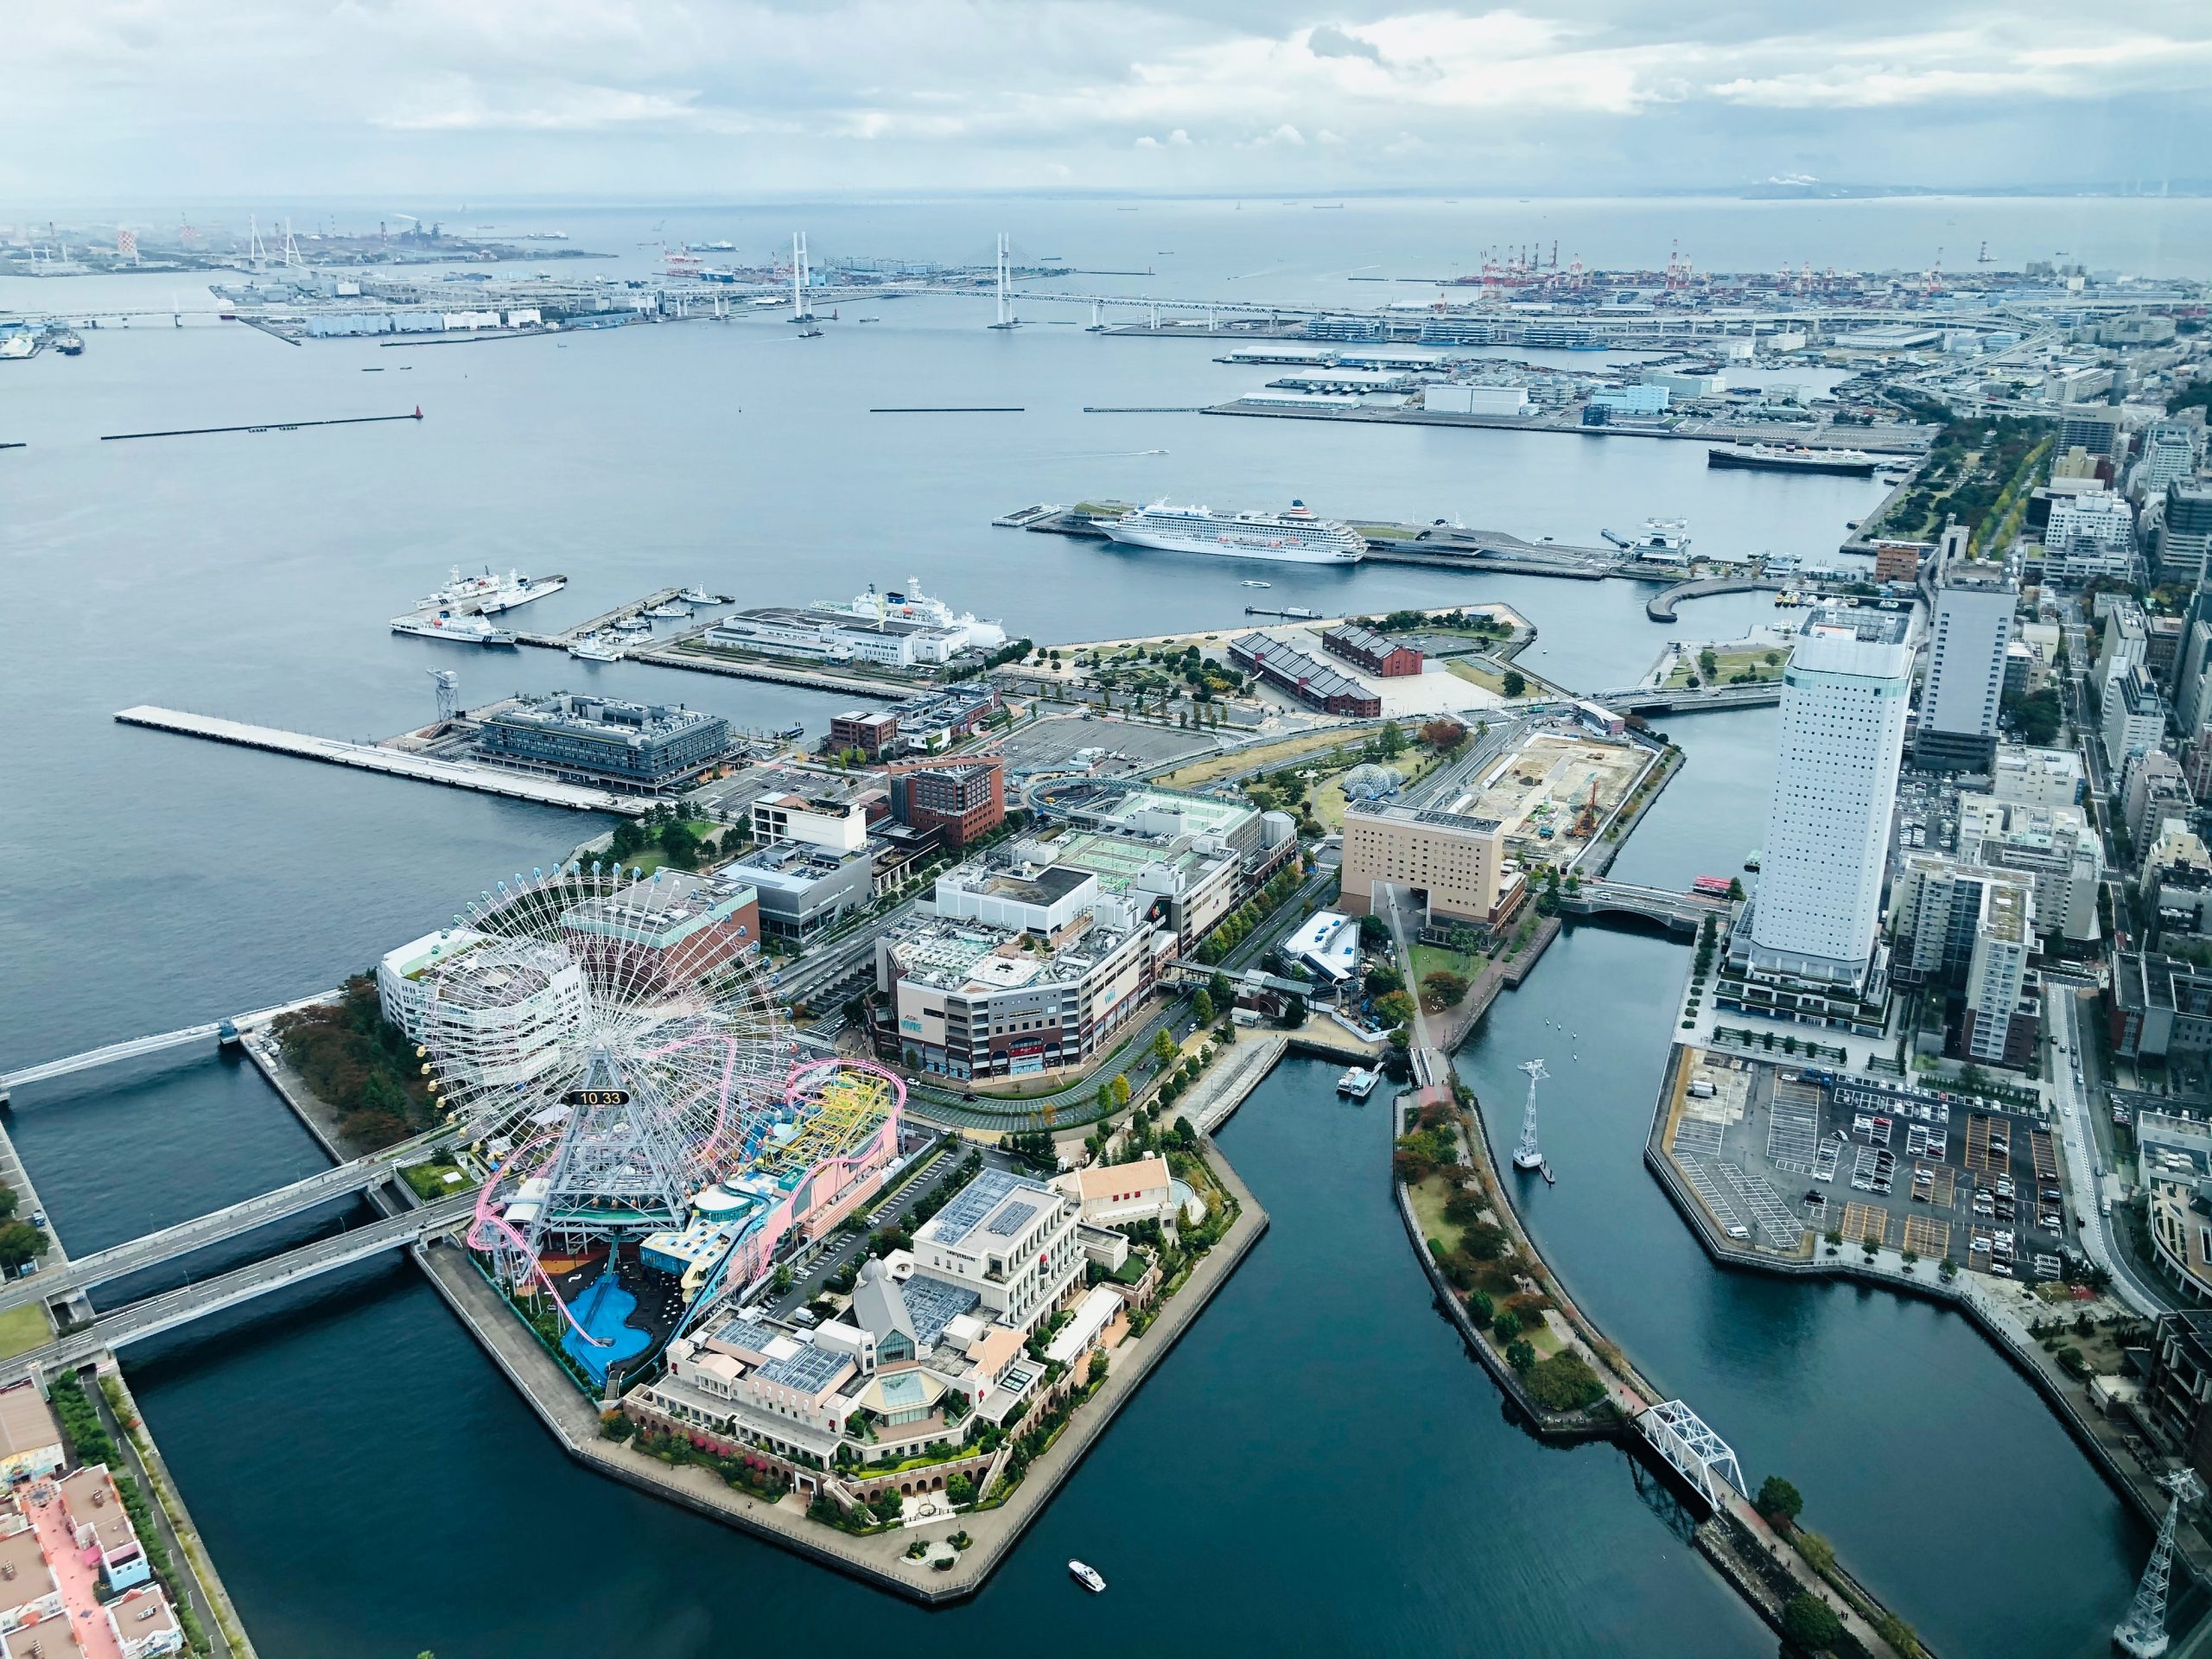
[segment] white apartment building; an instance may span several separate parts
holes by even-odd
[[[976,1292],[995,1321],[1026,1333],[1034,1328],[1083,1274],[1086,1261],[1078,1234],[1083,1206],[1078,1199],[1029,1178],[988,1168],[966,1186],[918,1233],[912,1249],[918,1269]]]
[[[1749,919],[1749,967],[1752,972],[1860,987],[1872,961],[1881,912],[1890,823],[1904,744],[1913,653],[1904,641],[1909,619],[1884,615],[1887,636],[1866,639],[1847,626],[1816,620],[1799,637],[1784,674],[1778,760],[1760,879]]]
[[[788,794],[757,798],[750,808],[753,840],[763,846],[790,841],[844,852],[858,851],[868,843],[868,821],[865,809],[855,802]]]
[[[2146,660],[2148,632],[2147,621],[2139,607],[2130,598],[2116,597],[2105,613],[2097,657],[2093,666],[2090,688],[2093,702],[2101,708],[2107,689],[2129,666],[2142,667]]]
[[[1955,559],[1940,571],[1930,633],[1929,662],[1915,743],[1915,763],[1930,770],[1987,772],[1993,757],[2006,652],[2012,641],[2016,593],[2002,563]]]
[[[2071,806],[2079,802],[2085,777],[2080,755],[2073,751],[2001,744],[1997,751],[1989,793],[1998,800],[2030,806]]]
[[[2018,1063],[2018,1050],[2008,1052],[2014,1014],[2019,1007],[2034,940],[2031,894],[2016,884],[1992,882],[1983,891],[1966,984],[1966,1048],[1972,1060],[1993,1064]]]
[[[2107,686],[2103,700],[2103,740],[2108,765],[2115,772],[2123,767],[2127,757],[2162,746],[2165,728],[2165,708],[2157,689],[2139,665],[2130,664]]]
[[[1967,794],[1960,798],[1959,857],[2031,881],[2035,888],[2033,913],[2037,925],[2077,944],[2094,941],[2101,934],[2096,896],[2105,872],[2102,843],[2081,808],[2072,805],[2023,804],[1987,794]]]
[[[2097,489],[2055,499],[2044,535],[2045,581],[2067,585],[2081,584],[2099,577],[2128,577],[2136,564],[2135,515],[2125,497]]]

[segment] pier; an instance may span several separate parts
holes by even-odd
[[[205,1023],[168,1032],[121,1041],[0,1075],[0,1106],[9,1105],[13,1089],[22,1085],[53,1079],[111,1064],[214,1039],[226,1045],[280,1014],[333,1000],[337,994],[334,988],[291,1002],[241,1014],[228,1020]]]
[[[141,704],[118,712],[113,717],[118,722],[298,757],[425,783],[440,785],[582,811],[602,811],[641,817],[650,804],[639,798],[473,762],[445,760],[369,743],[306,734]]]
[[[419,404],[410,414],[327,418],[223,426],[201,429],[185,429],[105,435],[101,435],[100,442],[116,442],[189,435],[203,435],[244,432],[294,431],[309,428],[343,426],[402,421],[421,422],[424,417]]]

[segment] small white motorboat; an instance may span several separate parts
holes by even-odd
[[[1080,1560],[1071,1560],[1068,1564],[1070,1573],[1085,1588],[1094,1593],[1103,1592],[1107,1586],[1103,1576],[1095,1569]]]

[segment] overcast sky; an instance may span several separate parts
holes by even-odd
[[[124,199],[156,192],[230,197],[273,190],[330,197],[390,190],[614,196],[1011,189],[1298,193],[1376,188],[1585,194],[1751,183],[1774,176],[1949,187],[2199,179],[2212,172],[2212,0],[2135,0],[2104,6],[1947,0],[1543,0],[1499,10],[1246,0],[38,0],[10,9],[0,115],[0,192],[22,198]]]

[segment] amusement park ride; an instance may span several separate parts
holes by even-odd
[[[820,1234],[872,1192],[897,1150],[904,1084],[872,1061],[801,1058],[786,1015],[769,997],[745,912],[697,878],[576,864],[503,881],[455,917],[447,947],[429,968],[423,1062],[443,1108],[487,1167],[465,1242],[524,1317],[555,1309],[566,1353],[600,1383],[768,1277],[785,1243]]]

